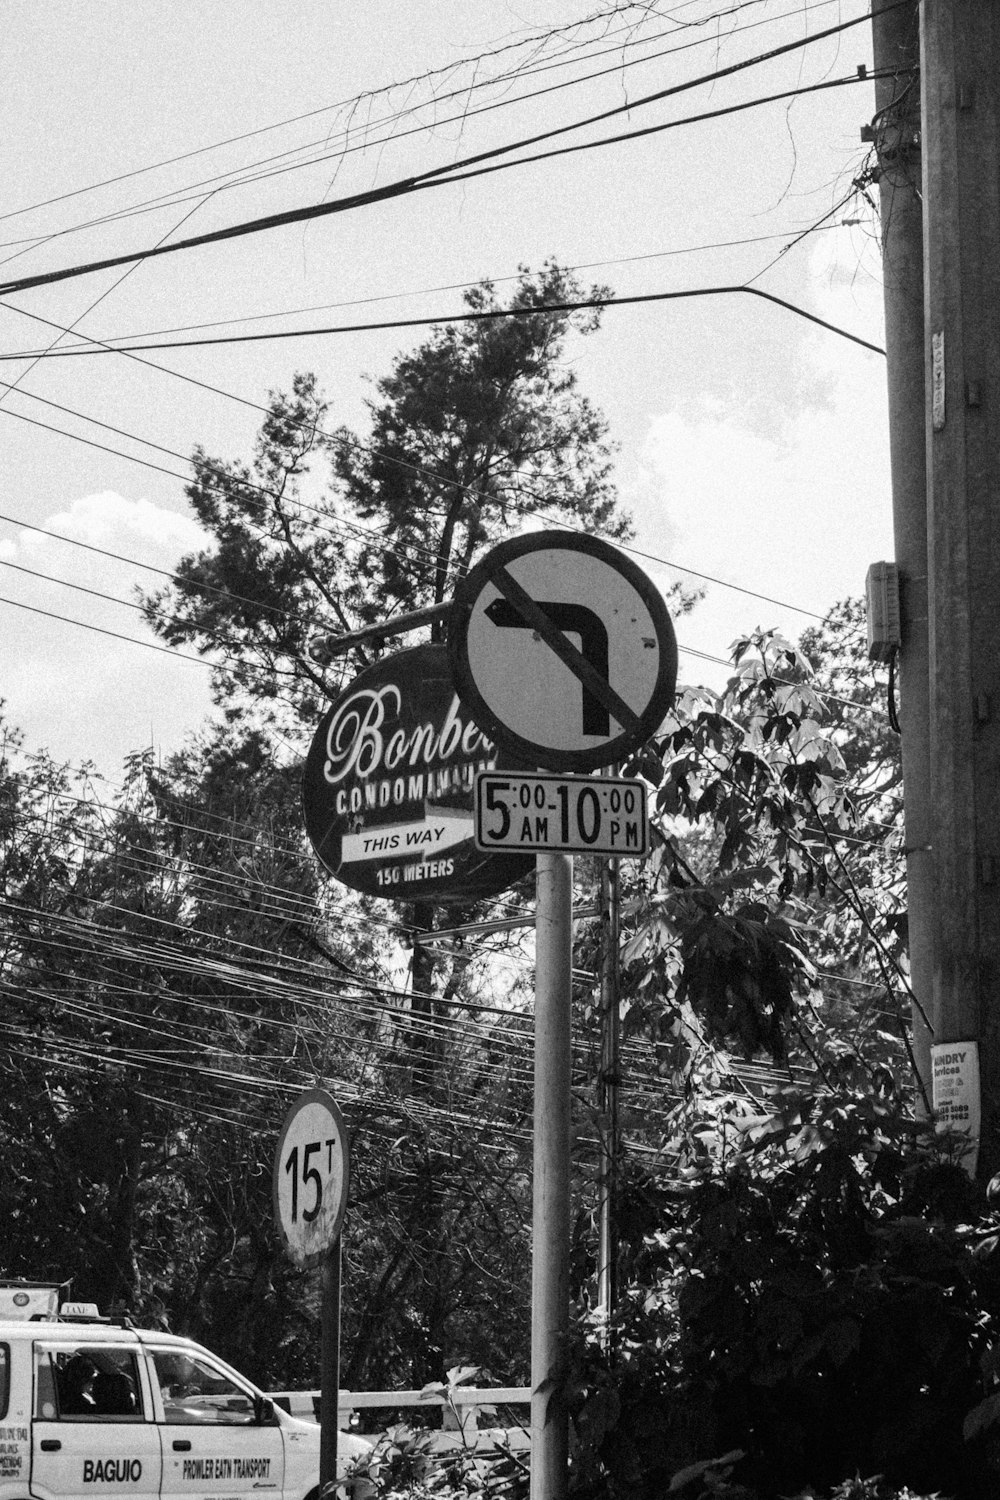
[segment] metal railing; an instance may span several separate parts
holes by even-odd
[[[386,1409],[444,1407],[448,1416],[455,1408],[463,1441],[473,1441],[480,1435],[479,1414],[482,1409],[510,1406],[530,1406],[530,1387],[477,1388],[465,1385],[454,1387],[446,1394],[436,1389],[356,1392],[340,1390],[338,1405],[338,1425],[343,1430],[349,1429],[355,1413],[364,1409],[381,1408]],[[312,1421],[319,1421],[320,1392],[316,1391],[270,1392],[275,1403],[291,1415]],[[528,1428],[525,1422],[524,1428],[503,1426],[512,1447],[528,1447]]]

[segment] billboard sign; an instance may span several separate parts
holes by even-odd
[[[499,892],[532,869],[531,857],[519,853],[491,854],[475,848],[472,791],[476,772],[498,767],[496,747],[464,711],[453,688],[446,647],[430,643],[383,658],[360,674],[331,706],[318,727],[305,763],[302,797],[306,829],[320,861],[343,883],[367,894],[396,900],[471,901]]]

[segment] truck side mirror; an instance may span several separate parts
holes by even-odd
[[[276,1421],[274,1400],[266,1396],[256,1396],[254,1403],[254,1419],[255,1425],[270,1425]]]

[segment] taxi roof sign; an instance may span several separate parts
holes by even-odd
[[[0,1284],[0,1317],[13,1319],[54,1318],[59,1314],[60,1295],[64,1288],[58,1283],[4,1282]]]

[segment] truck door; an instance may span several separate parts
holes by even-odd
[[[147,1347],[160,1404],[159,1428],[162,1451],[162,1500],[238,1500],[242,1497],[281,1497],[284,1474],[283,1434],[276,1418],[258,1420],[258,1394],[199,1349]]]
[[[138,1346],[40,1340],[35,1344],[34,1394],[31,1451],[31,1492],[41,1500],[91,1500],[102,1496],[157,1497],[160,1488],[161,1452],[147,1384],[140,1373]]]

